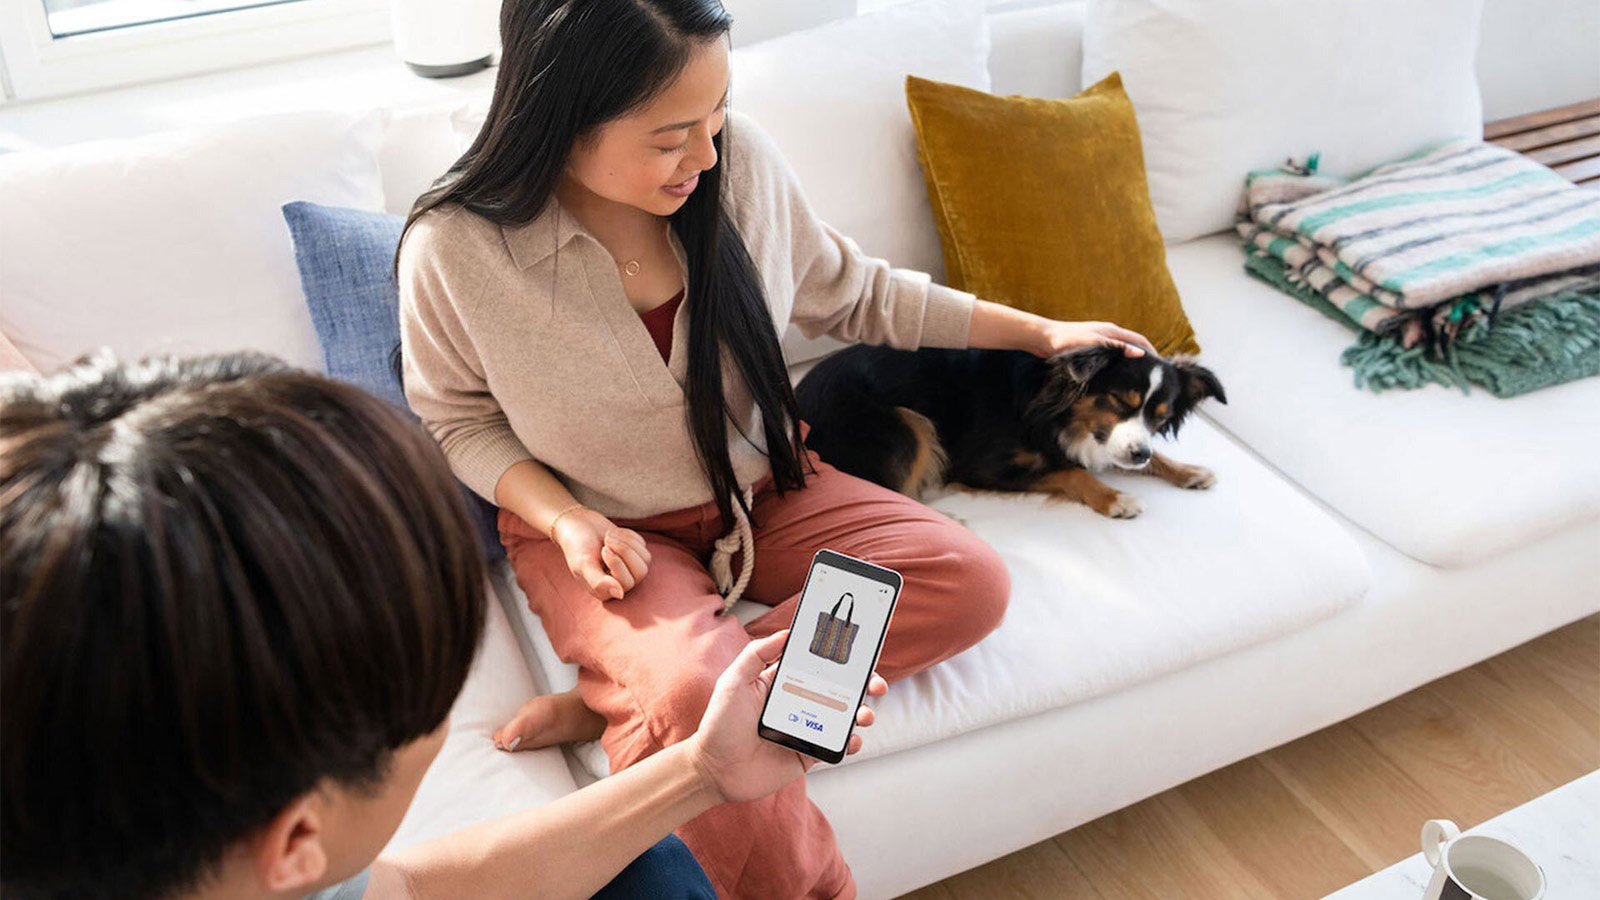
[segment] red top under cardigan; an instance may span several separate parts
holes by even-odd
[[[641,313],[641,317],[665,362],[670,360],[674,318],[684,296],[684,289],[680,290],[674,297],[652,309]]]

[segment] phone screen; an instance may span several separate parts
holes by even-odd
[[[895,571],[824,549],[814,558],[759,725],[762,736],[831,763],[841,760],[855,724],[855,716],[877,659],[902,582]]]

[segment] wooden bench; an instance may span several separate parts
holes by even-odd
[[[1574,104],[1487,123],[1484,127],[1484,140],[1519,152],[1547,166],[1575,183],[1600,188],[1600,97]]]

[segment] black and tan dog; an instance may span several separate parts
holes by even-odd
[[[1086,348],[1043,359],[1024,351],[924,348],[913,352],[858,344],[828,357],[807,373],[796,389],[801,415],[811,426],[806,444],[834,467],[913,497],[939,485],[1008,492],[1040,492],[1085,504],[1103,515],[1126,518],[1142,512],[1140,500],[1103,484],[1093,473],[1114,468],[1144,472],[1183,488],[1208,488],[1216,481],[1210,469],[1175,462],[1150,447],[1153,435],[1175,436],[1186,416],[1208,396],[1227,402],[1217,376],[1187,357],[1126,356],[1120,348]]]

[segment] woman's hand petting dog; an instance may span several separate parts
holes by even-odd
[[[1069,350],[1095,346],[1119,347],[1129,358],[1157,352],[1150,341],[1140,333],[1109,322],[1092,321],[1080,322],[1046,320],[1041,327],[1040,340],[1031,350],[1035,355],[1048,358]]]
[[[563,553],[570,573],[600,601],[620,599],[642,579],[648,571],[651,555],[642,536],[637,531],[617,526],[601,513],[585,508],[561,517],[556,526],[554,540]]]

